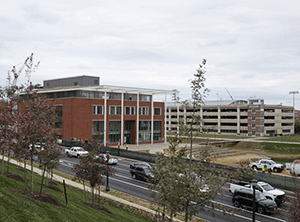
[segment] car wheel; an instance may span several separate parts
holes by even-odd
[[[253,170],[257,170],[257,166],[253,166],[252,168]]]
[[[273,172],[278,172],[278,169],[277,168],[273,168]]]
[[[233,204],[235,207],[239,208],[240,206],[240,205],[239,201],[235,200]]]
[[[135,179],[136,179],[136,175],[134,174],[132,174],[132,178]]]
[[[265,212],[265,210],[263,206],[258,206],[257,211],[257,212],[261,214]]]

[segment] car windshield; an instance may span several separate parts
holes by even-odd
[[[78,148],[77,151],[86,151],[82,148]]]
[[[277,164],[275,162],[271,160],[270,162],[272,165]]]
[[[267,191],[270,191],[275,189],[271,186],[272,185],[267,184],[263,185],[262,184],[263,189]]]
[[[264,200],[267,198],[265,196],[260,193],[256,193],[255,196],[256,200]]]

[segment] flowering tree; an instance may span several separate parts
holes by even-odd
[[[103,175],[113,175],[114,171],[114,169],[113,168],[108,166],[102,156],[97,157],[92,153],[91,152],[89,156],[83,157],[80,158],[80,163],[74,166],[73,170],[76,174],[75,178],[73,179],[78,179],[82,181],[89,181],[92,191],[92,201],[93,207],[95,202],[94,188],[98,185],[99,185],[103,184]]]
[[[38,93],[37,86],[31,86],[31,85],[22,92],[18,105],[19,105],[18,133],[21,139],[27,141],[22,144],[27,144],[30,146],[19,146],[19,148],[23,148],[24,150],[18,153],[23,153],[25,157],[29,151],[29,155],[31,163],[31,182],[30,191],[33,195],[33,156],[41,154],[41,147],[37,146],[37,142],[42,142],[47,144],[47,149],[53,148],[52,145],[56,137],[55,130],[53,127],[53,124],[55,120],[55,109],[54,102],[45,98]]]
[[[3,88],[5,89],[0,89],[0,95],[1,99],[0,104],[0,139],[1,137],[0,144],[0,148],[2,156],[2,159],[1,174],[3,174],[4,168],[4,156],[5,152],[8,156],[7,171],[8,174],[9,170],[9,162],[11,151],[13,147],[16,140],[16,136],[17,136],[15,129],[16,117],[16,113],[14,109],[14,103],[13,99],[8,99],[8,96],[11,94],[12,90],[7,88]]]

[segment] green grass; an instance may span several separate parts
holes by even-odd
[[[287,142],[300,142],[300,134],[290,134],[292,135],[287,135],[276,137],[264,137],[264,140],[274,141]]]
[[[278,143],[274,143],[262,142],[261,144],[264,150],[265,150],[271,153],[286,154],[290,154],[295,155],[299,154],[300,157],[300,144],[296,144]]]
[[[16,221],[20,222],[24,221],[39,221],[43,222],[52,221],[86,221],[103,221],[112,222],[116,221],[129,222],[150,221],[140,216],[107,204],[103,204],[106,208],[110,210],[111,214],[100,211],[98,211],[83,204],[85,200],[83,192],[67,186],[68,204],[66,207],[64,193],[47,188],[43,188],[43,191],[52,195],[64,206],[60,207],[56,206],[33,199],[16,193],[11,191],[13,189],[24,189],[24,183],[0,175],[0,222],[8,221],[11,222]],[[10,164],[10,173],[18,174],[24,178],[24,174],[17,165]],[[38,174],[34,174],[34,190],[39,190],[41,178]],[[63,190],[63,185],[57,182],[56,183],[62,192]],[[27,172],[28,186],[30,183],[30,172]]]

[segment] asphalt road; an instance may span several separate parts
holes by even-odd
[[[210,221],[219,222],[224,222],[228,221],[235,222],[246,222],[252,221],[252,211],[237,208],[233,207],[231,200],[233,195],[229,193],[228,188],[228,184],[225,184],[223,187],[221,196],[216,198],[212,203],[217,207],[213,214],[210,206],[205,207],[197,216]],[[119,161],[117,165],[113,166],[116,170],[116,174],[109,178],[109,188],[125,193],[147,200],[151,201],[152,199],[150,195],[151,191],[148,187],[149,184],[146,182],[138,180],[131,178],[129,166],[131,162],[135,162],[136,160],[125,159],[123,158],[119,158],[118,157]],[[268,215],[260,214],[256,213],[256,221],[267,222],[282,222],[287,220],[287,216],[282,209],[289,205],[285,203],[273,214]],[[56,169],[60,171],[74,176],[74,172],[72,170],[73,165],[79,163],[79,159],[74,158],[65,157],[61,159],[60,164]],[[229,212],[224,215],[223,211],[219,209],[225,209]]]

